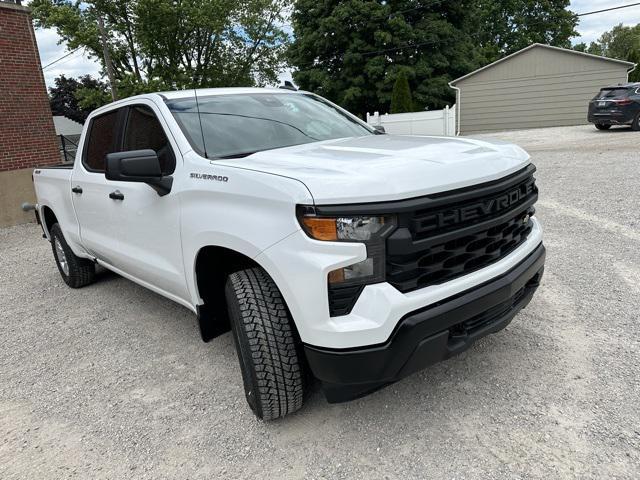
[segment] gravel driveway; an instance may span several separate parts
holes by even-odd
[[[467,352],[363,399],[340,405],[328,405],[317,388],[302,411],[279,422],[257,422],[245,403],[239,369],[229,333],[207,344],[200,342],[195,316],[185,309],[122,278],[105,271],[95,284],[75,292],[64,285],[56,269],[50,249],[35,224],[0,230],[0,479],[80,478],[84,479],[173,478],[391,478],[483,479],[500,478],[638,478],[640,474],[640,154],[640,134],[626,130],[599,132],[589,126],[503,133],[493,136],[516,142],[529,150],[537,166],[541,199],[537,211],[544,224],[548,254],[544,282],[531,304],[506,330],[482,340]]]

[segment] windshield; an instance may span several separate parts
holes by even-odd
[[[602,89],[599,93],[596,98],[602,99],[625,98],[628,94],[630,90],[627,88],[610,88],[608,89]]]
[[[373,135],[374,131],[319,97],[311,94],[265,93],[253,94],[228,94],[197,97],[198,105],[195,98],[168,100],[165,102],[196,152],[211,158],[226,158],[241,157],[259,151],[339,138]]]

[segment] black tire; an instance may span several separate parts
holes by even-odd
[[[596,123],[595,126],[598,130],[608,130],[612,127],[611,126],[610,124],[600,124]]]
[[[632,130],[635,131],[640,131],[640,112],[634,119],[632,124],[631,125]]]
[[[299,410],[303,404],[304,390],[304,370],[299,342],[295,334],[290,316],[280,292],[274,282],[265,271],[259,268],[252,268],[233,273],[228,277],[225,292],[231,326],[242,374],[246,398],[249,405],[257,417],[266,420],[276,419]]]
[[[51,242],[54,258],[60,274],[67,285],[72,288],[80,288],[93,282],[95,275],[95,266],[93,262],[76,256],[71,249],[64,238],[59,224],[55,223],[51,228],[50,232]],[[62,253],[58,250],[61,249]]]

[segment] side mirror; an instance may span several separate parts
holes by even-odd
[[[171,190],[173,179],[171,176],[163,176],[159,160],[155,151],[148,149],[113,153],[107,154],[105,176],[107,180],[145,183],[152,187],[161,196],[168,194]]]
[[[384,127],[385,126],[379,125],[378,126],[374,126],[374,131],[375,129],[376,134],[385,134],[386,132],[386,131]]]

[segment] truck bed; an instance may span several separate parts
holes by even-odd
[[[60,224],[63,230],[65,237],[73,242],[77,242],[79,238],[78,233],[78,227],[72,203],[71,183],[72,173],[72,165],[63,164],[36,168],[33,172],[34,187],[38,201],[40,218],[47,223],[51,223],[51,218],[45,214],[47,208],[54,212],[57,220]],[[47,224],[47,232],[51,225]]]

